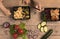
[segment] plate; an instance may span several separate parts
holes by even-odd
[[[60,8],[45,8],[44,11],[41,12],[41,20],[46,21],[59,21],[60,19]]]
[[[10,11],[11,11],[12,14],[11,15],[13,19],[18,20],[25,20],[30,19],[30,7],[28,6],[16,6],[12,7]]]

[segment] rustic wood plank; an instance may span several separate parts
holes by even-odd
[[[37,23],[38,25],[41,21],[40,18],[40,14],[37,12],[38,13],[34,14],[35,11],[32,11],[31,14],[31,19],[22,21],[20,20],[14,20],[9,18],[4,15],[3,14],[0,10],[0,25],[7,21],[8,22],[10,22],[12,24],[20,24],[20,22],[22,22],[26,23],[26,27],[28,31],[29,30],[37,31],[39,35],[38,35],[37,39],[40,39],[45,33],[40,32],[37,28]],[[47,22],[48,30],[51,29],[53,29],[54,32],[52,34],[48,39],[60,39],[60,29],[59,31],[60,27],[60,21],[56,21],[58,22]],[[41,3],[43,8],[46,7],[60,7],[60,1],[58,0],[44,0],[46,1],[42,0],[33,0],[40,3],[40,5]],[[9,7],[21,5],[19,2],[21,1],[19,0],[15,1],[17,0],[4,0],[3,2],[6,7]],[[8,31],[8,36],[7,34],[6,36],[4,31],[8,30],[9,32],[9,29],[7,29],[0,27],[0,39],[10,39],[10,35]],[[13,3],[13,1],[14,1],[14,2]]]

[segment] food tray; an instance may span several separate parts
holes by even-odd
[[[60,19],[60,8],[44,8],[44,11],[41,12],[41,20],[46,21],[59,21]]]
[[[11,13],[11,17],[15,20],[24,20],[30,19],[30,11],[30,7],[28,6],[15,6],[10,9]],[[23,14],[22,12],[23,16],[25,16],[25,17],[21,18],[17,18],[17,19],[14,17],[15,12],[17,11],[19,7],[23,9],[22,10]],[[28,14],[24,11],[27,10]],[[26,16],[28,16],[29,16],[27,19]],[[21,11],[21,10],[20,9],[20,11]],[[19,14],[19,16],[20,16],[20,15]]]

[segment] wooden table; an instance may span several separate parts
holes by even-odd
[[[43,33],[41,32],[37,29],[37,26],[42,21],[40,20],[40,13],[36,11],[36,12],[35,11],[31,11],[31,18],[29,20],[24,20],[23,22],[22,20],[13,20],[13,19],[11,19],[12,18],[7,17],[3,14],[3,12],[0,11],[0,25],[3,24],[4,22],[10,22],[11,24],[20,24],[22,22],[26,23],[26,28],[27,28],[27,30],[32,30],[32,31],[36,31],[36,33],[38,33],[38,37],[34,39],[40,39],[45,33]],[[60,39],[60,21],[57,21],[57,22],[47,22],[47,26],[48,26],[48,31],[49,29],[53,29],[53,34],[48,39]],[[0,39],[10,39],[9,29],[5,29],[5,28],[0,27]],[[46,1],[40,0],[42,4],[42,5],[44,7],[43,5],[45,5],[45,8],[47,6],[50,5],[51,2],[52,0],[50,2],[46,0]],[[51,6],[53,6],[54,7],[53,4]],[[45,4],[48,3],[47,5]],[[55,2],[57,4],[58,2],[57,3]],[[43,3],[44,2],[44,4]],[[37,13],[35,14],[35,13]],[[10,1],[10,0],[9,0]],[[49,2],[49,3],[48,2]],[[53,3],[53,2],[52,2]],[[57,5],[58,6],[58,5]],[[7,32],[7,33],[6,33]]]

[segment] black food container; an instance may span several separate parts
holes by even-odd
[[[60,8],[44,8],[44,11],[42,11],[40,17],[41,15],[41,20],[46,21],[59,21],[60,19]]]
[[[10,9],[11,13],[11,17],[15,20],[27,20],[30,19],[30,7],[28,6],[15,6],[11,8]],[[16,11],[18,11],[18,8],[22,8],[22,13],[19,14],[22,14],[23,17],[22,18],[18,18],[16,19],[14,16],[15,13],[14,12],[20,13]],[[18,13],[17,17],[19,15]],[[20,9],[20,11],[21,11],[21,10]]]

